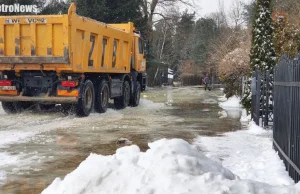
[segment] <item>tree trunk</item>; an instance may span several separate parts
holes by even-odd
[[[153,83],[155,86],[157,79],[157,75],[159,71],[159,66],[158,66],[154,77]]]
[[[163,40],[160,53],[160,59],[159,57],[160,61],[162,58],[164,47],[166,39],[167,30],[166,21],[164,21],[163,37]]]

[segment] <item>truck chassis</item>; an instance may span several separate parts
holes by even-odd
[[[15,96],[0,96],[0,100],[3,108],[7,113],[16,113],[21,111],[36,103],[41,104],[43,108],[47,109],[52,107],[56,104],[61,104],[62,110],[64,112],[68,112],[73,108],[78,116],[87,116],[94,110],[99,113],[104,113],[108,109],[109,99],[114,99],[114,104],[117,109],[121,109],[130,106],[138,106],[140,99],[140,93],[145,90],[147,81],[145,73],[137,72],[133,70],[128,74],[110,74],[100,73],[72,74],[63,74],[60,79],[55,72],[47,71],[24,71],[19,78],[10,72],[3,72],[1,75],[0,87],[11,87],[17,91]],[[7,90],[7,92],[13,91],[15,90]]]

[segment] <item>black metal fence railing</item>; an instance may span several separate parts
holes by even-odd
[[[261,82],[261,75],[260,71],[255,71],[257,72],[253,72],[252,76],[251,85],[251,117],[256,124],[259,125],[260,115],[260,100],[261,92],[260,88]]]
[[[274,149],[278,151],[279,155],[284,162],[287,170],[292,178],[297,182],[300,180],[300,112],[300,53],[297,57],[292,59],[287,56],[282,56],[282,57],[279,63],[275,68],[274,76],[275,80],[274,85],[274,118],[273,137],[273,141]]]
[[[262,125],[264,128],[273,124],[273,74],[268,71],[264,72],[256,71],[252,73],[251,88],[251,116],[253,120],[257,125]]]

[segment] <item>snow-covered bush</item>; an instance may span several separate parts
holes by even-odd
[[[236,95],[240,96],[241,94],[242,83],[241,78],[243,76],[247,76],[250,72],[250,56],[249,58],[250,50],[250,45],[248,41],[241,43],[239,48],[237,48],[231,52],[226,55],[220,63],[218,67],[219,77],[220,75],[220,80],[225,84],[224,93],[225,93],[227,98]]]

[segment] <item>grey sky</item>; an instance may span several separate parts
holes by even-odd
[[[220,0],[195,0],[195,1],[197,5],[197,15],[202,16],[204,16],[210,13],[215,12],[218,10],[218,1]],[[232,4],[233,1],[236,1],[234,0],[223,0],[224,2],[225,11],[227,12]],[[246,3],[252,1],[250,0],[239,0]]]

